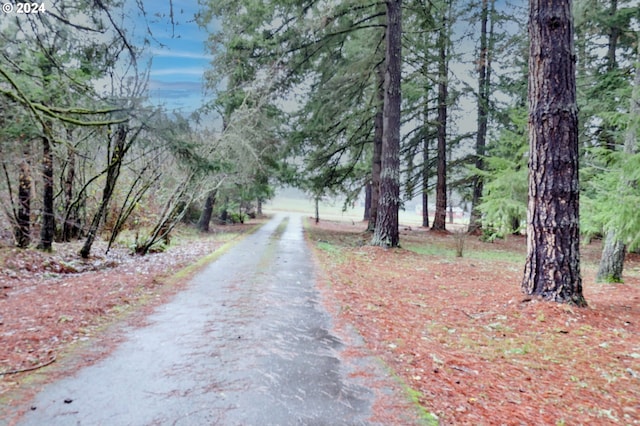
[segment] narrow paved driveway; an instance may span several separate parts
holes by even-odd
[[[302,234],[301,217],[279,215],[241,242],[195,277],[187,289],[179,294],[169,303],[158,308],[150,318],[148,327],[130,330],[124,343],[110,356],[97,364],[78,371],[75,376],[49,385],[39,394],[20,424],[29,425],[267,425],[367,425],[374,392],[349,380],[337,353],[342,343],[331,333],[330,317],[319,304],[319,296],[314,287],[314,271]]]

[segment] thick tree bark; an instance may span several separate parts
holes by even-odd
[[[573,22],[571,12],[571,0],[530,0],[529,34],[530,38],[529,82],[529,132],[530,148],[527,235],[528,249],[522,289],[528,295],[538,295],[547,300],[570,303],[579,306],[587,306],[582,291],[582,282],[580,272],[579,239],[578,132],[575,75],[575,57],[573,49]]]
[[[380,195],[375,229],[372,244],[385,247],[397,247],[399,243],[399,228],[398,215],[400,202],[399,187],[399,162],[400,129],[401,119],[400,115],[401,97],[401,51],[402,47],[401,42],[402,31],[401,22],[401,0],[387,0],[386,4],[387,10],[386,14],[387,20],[385,62],[386,62],[383,125],[382,152],[382,164],[380,184]]]
[[[437,157],[436,207],[432,229],[435,230],[446,230],[447,189],[447,175],[446,171],[447,155],[447,132],[446,134],[447,120],[448,74],[447,41],[447,36],[448,28],[447,19],[445,18],[440,31],[438,39],[439,51],[439,73],[438,92]]]
[[[213,213],[213,209],[215,202],[217,191],[212,189],[208,194],[202,211],[198,223],[198,227],[199,231],[204,233],[209,232],[210,228],[210,223]]]
[[[377,74],[378,79],[377,100],[377,108],[374,120],[374,131],[373,148],[372,169],[371,192],[371,205],[367,230],[371,232],[375,231],[380,194],[380,179],[382,163],[383,125],[383,112],[385,93],[385,62],[384,60],[378,65]]]
[[[43,198],[42,221],[40,235],[40,241],[38,245],[38,249],[51,252],[55,231],[54,201],[53,162],[53,152],[50,140],[48,136],[42,136],[42,166],[43,188]]]

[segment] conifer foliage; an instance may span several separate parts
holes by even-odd
[[[136,230],[132,250],[141,255],[164,243],[179,220],[196,221],[204,233],[214,219],[223,224],[250,211],[259,212],[277,183],[298,186],[317,202],[328,197],[341,197],[346,207],[366,198],[371,244],[384,247],[400,246],[400,215],[421,211],[421,226],[441,232],[468,224],[488,241],[511,234],[526,233],[529,247],[522,287],[525,293],[584,307],[579,257],[581,236],[604,240],[599,280],[622,282],[625,253],[640,246],[638,123],[638,29],[640,14],[636,0],[531,0],[528,9],[517,2],[486,0],[376,1],[200,0],[196,21],[207,34],[206,47],[212,59],[204,78],[209,98],[203,109],[188,117],[149,105],[145,50],[155,42],[151,33],[137,41],[127,14],[135,10],[144,18],[144,6],[138,0],[130,11],[118,0],[52,2],[50,14],[8,17],[0,28],[0,152],[2,156],[0,203],[16,246],[50,250],[53,243],[84,239],[83,257],[90,257],[94,241],[108,237],[110,247],[127,230]],[[166,3],[168,24],[175,25],[172,1]],[[467,216],[454,221],[454,207]],[[529,13],[529,32],[521,31]]]

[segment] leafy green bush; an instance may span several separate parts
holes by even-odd
[[[233,212],[229,214],[228,219],[230,222],[235,224],[238,223],[244,223],[246,219],[246,214],[242,213]]]

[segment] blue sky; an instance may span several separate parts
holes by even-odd
[[[150,101],[156,105],[163,105],[169,110],[175,110],[187,114],[200,106],[203,101],[203,73],[209,67],[210,57],[205,51],[205,43],[208,34],[194,22],[194,16],[198,9],[198,0],[173,0],[173,26],[170,17],[170,0],[162,0],[152,2],[144,2],[147,22],[153,37],[148,52],[152,59],[149,87]],[[144,27],[140,17],[137,23],[139,33]]]

